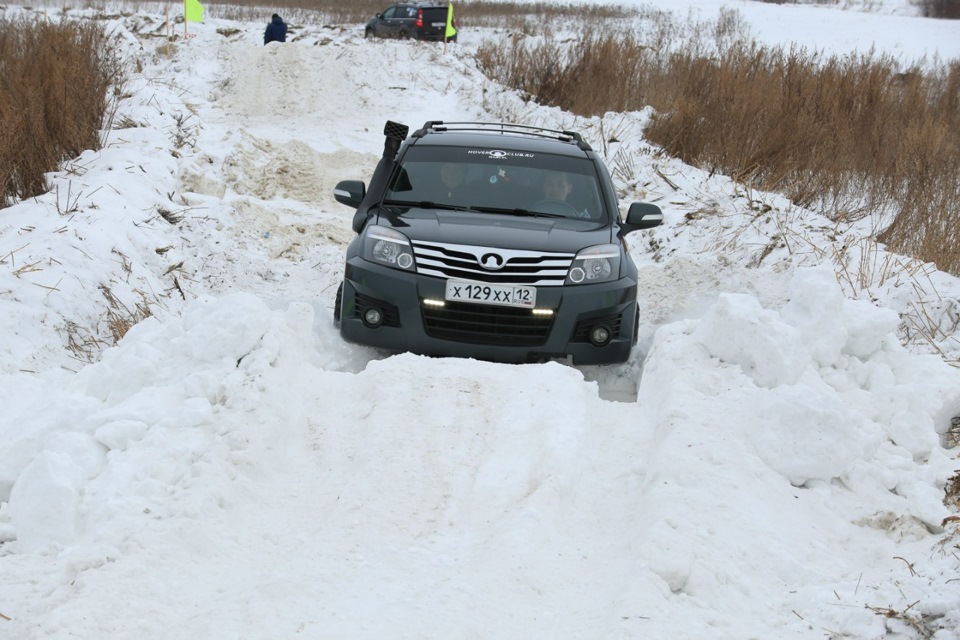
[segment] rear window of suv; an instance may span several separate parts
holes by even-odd
[[[434,23],[446,23],[447,17],[447,7],[425,7],[423,10],[423,19],[425,25],[430,25]]]

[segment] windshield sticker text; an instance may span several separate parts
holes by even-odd
[[[532,158],[536,155],[531,153],[497,150],[467,150],[468,155],[484,155],[493,160],[498,160],[510,157],[517,157]]]

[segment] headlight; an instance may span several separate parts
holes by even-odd
[[[367,260],[402,270],[415,271],[415,262],[411,246],[406,236],[394,230],[374,224],[367,229],[363,247],[363,257]]]
[[[614,244],[592,246],[579,252],[572,263],[567,275],[566,284],[593,284],[615,280],[619,277],[621,255],[619,246]]]

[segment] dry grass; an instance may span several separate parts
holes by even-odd
[[[916,637],[926,640],[932,639],[938,630],[942,629],[939,623],[941,616],[932,616],[913,611],[913,607],[920,602],[917,601],[900,610],[884,607],[867,606],[868,609],[877,615],[885,618],[889,621],[886,626],[889,631],[899,631],[905,633],[912,633]],[[899,622],[899,628],[890,628],[893,621]]]
[[[920,6],[924,16],[936,18],[955,19],[960,19],[960,0],[918,0],[917,2]]]
[[[712,172],[726,174],[756,189],[784,193],[796,204],[818,210],[837,222],[874,216],[879,239],[895,251],[934,263],[943,270],[960,276],[960,62],[919,64],[903,71],[890,57],[868,54],[838,58],[800,49],[768,48],[751,41],[736,12],[727,12],[714,25],[688,24],[682,40],[662,16],[651,16],[653,25],[639,35],[587,29],[574,45],[551,38],[528,38],[519,34],[482,44],[477,55],[482,69],[496,80],[525,92],[530,99],[584,116],[654,107],[657,111],[645,135],[671,155]]]
[[[100,148],[99,132],[109,114],[111,89],[116,89],[122,82],[121,68],[111,53],[103,26],[95,22],[54,22],[46,20],[21,18],[16,20],[0,20],[0,115],[3,133],[0,137],[0,206],[6,206],[13,201],[39,195],[47,190],[45,173],[56,170],[61,162],[75,157],[85,150]]]
[[[98,320],[95,327],[85,328],[76,322],[68,321],[61,329],[65,337],[67,349],[73,358],[83,363],[93,363],[104,349],[116,345],[134,325],[153,315],[152,306],[160,303],[142,291],[134,291],[141,298],[131,306],[125,304],[116,297],[108,285],[101,285],[100,290],[106,303],[106,308]]]
[[[960,471],[952,477],[948,485],[947,494],[956,510],[960,512]],[[960,415],[953,417],[947,433],[947,437],[948,445],[952,447],[960,447]]]
[[[927,17],[951,19],[960,19],[960,0],[914,0],[913,4],[919,6],[923,16]],[[842,0],[756,0],[760,2],[772,4],[840,4]]]

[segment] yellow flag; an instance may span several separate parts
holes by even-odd
[[[449,39],[455,35],[457,31],[453,25],[453,7],[451,1],[448,5],[448,11],[445,34],[445,39]]]
[[[185,21],[202,22],[204,9],[200,2],[197,0],[184,0],[185,4]]]

